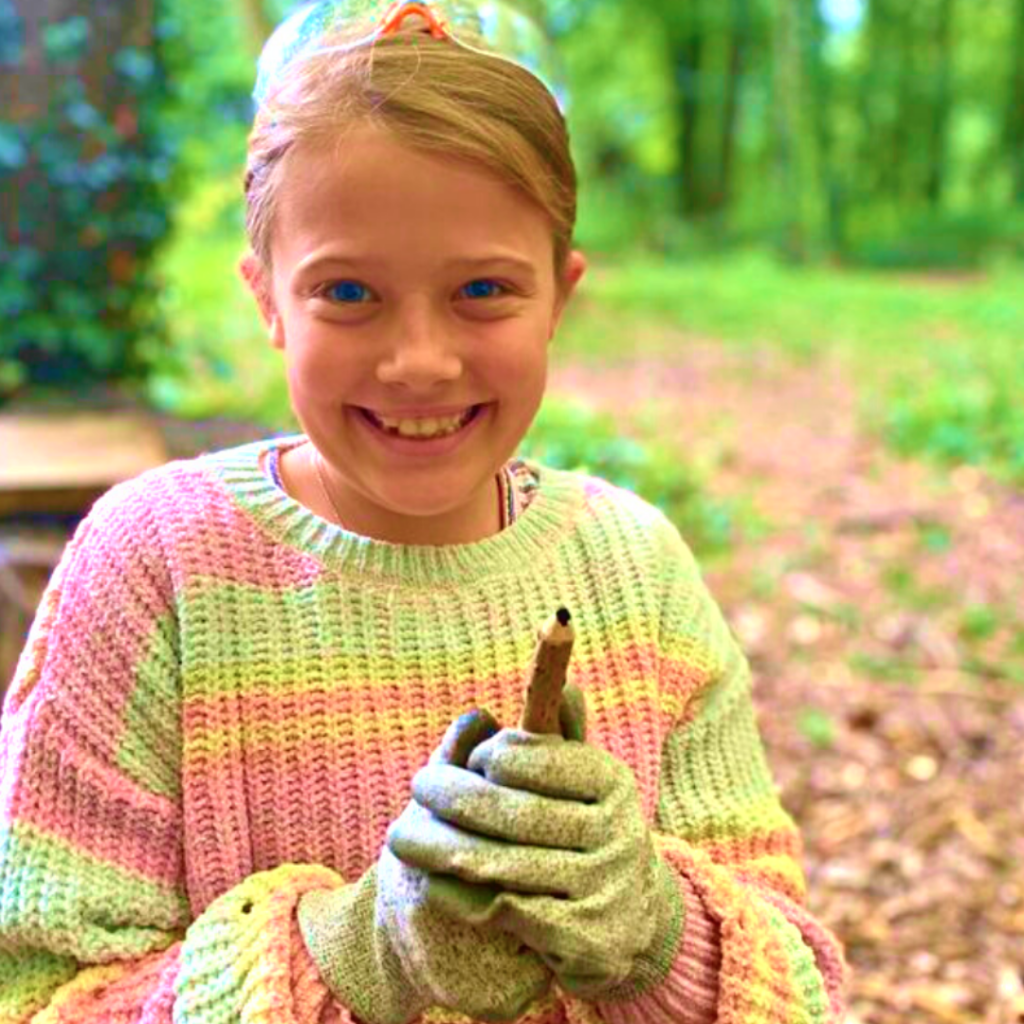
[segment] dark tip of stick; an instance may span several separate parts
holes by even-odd
[[[563,627],[567,625],[571,618],[570,612],[564,607],[560,607],[555,614],[558,621]]]

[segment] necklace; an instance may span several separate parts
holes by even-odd
[[[313,453],[312,457],[316,476],[323,495],[332,509],[337,526],[345,527],[336,503],[327,486],[322,467],[322,459],[317,449],[313,448]],[[506,510],[507,506],[510,502],[508,482],[505,480],[504,471],[500,471],[495,478],[498,493],[499,515],[499,532],[505,529],[511,519]]]
[[[316,475],[322,492],[333,511],[337,525],[344,528],[341,515],[333,498],[328,488],[323,473],[322,464],[322,460],[317,449],[313,448],[313,458]]]

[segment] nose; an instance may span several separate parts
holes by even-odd
[[[427,391],[441,384],[457,379],[462,374],[462,360],[455,338],[453,326],[425,305],[407,309],[395,316],[385,339],[385,350],[377,365],[377,377],[382,384],[403,385],[412,390]]]

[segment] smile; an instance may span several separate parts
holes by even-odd
[[[472,406],[457,417],[439,419],[411,420],[383,420],[369,410],[359,407],[349,407],[356,421],[361,424],[373,442],[395,456],[410,457],[443,456],[463,447],[482,427],[489,418],[494,402]]]
[[[361,410],[373,424],[392,436],[415,439],[422,438],[428,439],[455,434],[469,423],[482,407],[478,405],[470,407],[457,416],[438,418],[412,419],[395,419],[381,416],[369,410]]]

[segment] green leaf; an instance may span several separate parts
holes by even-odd
[[[81,15],[43,27],[42,39],[45,52],[50,59],[56,61],[75,60],[84,55],[90,34],[90,25],[88,19]]]
[[[807,738],[814,746],[822,749],[829,748],[835,743],[835,722],[830,716],[820,709],[812,707],[806,707],[801,710],[798,720],[798,727],[803,736]]]

